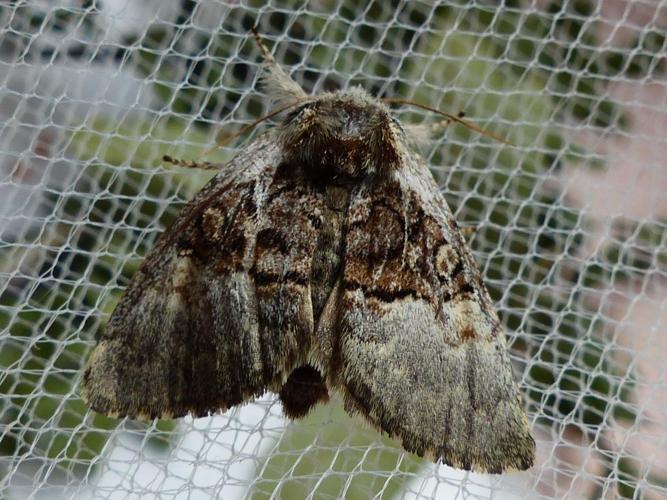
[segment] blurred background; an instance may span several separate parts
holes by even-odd
[[[667,1],[606,0],[470,2],[318,0],[314,1],[44,0],[0,3],[0,498],[371,498],[664,498],[667,494],[667,187]],[[435,135],[420,147],[460,224],[477,228],[470,242],[502,318],[538,445],[538,464],[528,472],[497,476],[466,473],[418,459],[345,412],[336,399],[297,423],[287,422],[274,395],[214,417],[143,424],[101,417],[87,410],[80,397],[81,369],[111,311],[156,237],[212,174],[163,166],[162,154],[194,159],[272,108],[256,83],[261,56],[248,31],[255,24],[278,61],[309,93],[360,85],[379,97],[402,97],[453,113],[463,111],[472,122],[511,141],[511,147],[457,126]],[[394,110],[404,123],[432,124],[438,117],[413,107]],[[224,162],[270,123],[205,158]]]

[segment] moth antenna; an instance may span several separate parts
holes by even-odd
[[[224,147],[234,140],[252,129],[259,124],[301,103],[304,100],[299,100],[290,103],[259,118],[252,123],[245,126],[235,133],[227,137],[223,140],[217,141],[215,145],[204,151],[201,156],[207,156],[216,150],[216,149]]]
[[[260,83],[275,104],[281,106],[299,99],[303,99],[308,96],[301,87],[279,66],[270,52],[263,42],[256,28],[252,28],[251,31],[260,50],[265,61],[260,79]]]
[[[259,33],[255,27],[252,27],[251,32],[267,66],[265,66],[264,71],[269,72],[277,79],[288,80],[298,87],[300,94],[304,91],[294,82],[284,72],[276,62],[269,50],[263,42]],[[214,146],[204,151],[199,157],[207,156],[217,149],[225,146],[235,139],[241,136],[259,124],[265,121],[297,104],[297,102],[291,102],[291,103],[258,119],[254,122],[242,128],[237,132],[220,141],[216,141]],[[188,168],[211,169],[220,169],[219,165],[208,162],[197,162],[190,160],[177,159],[165,154],[162,159],[166,162],[178,166]],[[262,76],[263,84],[266,77],[266,74]]]
[[[206,161],[202,162],[197,162],[190,160],[179,159],[172,157],[169,155],[163,155],[162,160],[166,162],[180,167],[201,169],[206,170],[219,170],[222,165]]]
[[[433,135],[433,133],[440,132],[445,129],[454,121],[449,116],[443,120],[430,124],[430,131]],[[465,111],[459,111],[456,116],[460,119],[465,116]]]
[[[440,115],[445,117],[452,122],[459,123],[472,130],[484,136],[486,136],[504,144],[513,145],[512,143],[467,121],[463,119],[464,113],[460,112],[456,115],[442,111],[432,107],[416,102],[404,99],[396,98],[383,98],[382,102],[393,104],[400,104],[411,105]]]
[[[269,50],[263,42],[257,29],[253,27],[251,32],[260,51],[265,60],[265,64],[263,68],[263,73],[260,79],[262,85],[266,88],[267,92],[275,103],[281,107],[245,126],[235,133],[227,137],[223,140],[217,141],[215,145],[204,151],[201,156],[207,156],[217,149],[224,147],[234,140],[252,129],[259,124],[298,104],[309,97],[297,83],[292,80],[276,62]]]

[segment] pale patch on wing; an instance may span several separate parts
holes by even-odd
[[[490,342],[494,340],[494,334],[498,325],[498,320],[494,316],[490,316],[488,311],[483,310],[478,301],[466,299],[459,299],[455,298],[450,301],[443,304],[439,316],[443,322],[446,341],[454,345],[472,340],[477,341],[485,341]]]

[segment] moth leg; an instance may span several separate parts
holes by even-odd
[[[445,129],[455,120],[451,118],[446,118],[434,123],[430,125],[431,133],[436,133],[441,132]],[[465,112],[459,111],[456,116],[460,119],[465,116]]]
[[[264,62],[261,79],[261,83],[266,93],[272,97],[274,104],[279,107],[274,113],[278,113],[292,106],[302,100],[309,97],[305,92],[276,62],[270,51],[263,42],[256,28],[252,28],[251,32],[262,55]]]
[[[459,228],[461,233],[464,237],[466,240],[470,240],[475,233],[477,232],[478,228],[475,226],[465,226]]]
[[[403,125],[409,137],[413,138],[418,143],[422,143],[430,139],[432,135],[443,132],[450,124],[454,122],[454,119],[450,118],[446,118],[431,124],[407,125]],[[464,117],[465,113],[461,111],[457,115],[458,119]]]
[[[433,134],[441,132],[445,130],[452,122],[452,120],[448,118],[441,120],[430,125],[430,130]]]
[[[174,158],[169,155],[164,155],[162,159],[166,162],[180,167],[189,168],[193,168],[207,170],[220,170],[223,165],[206,161],[202,162],[197,162],[190,160],[186,160]]]

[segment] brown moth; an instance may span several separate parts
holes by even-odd
[[[288,418],[301,418],[333,392],[341,396],[347,411],[360,416],[401,443],[406,450],[462,469],[493,473],[532,466],[535,446],[506,348],[503,330],[479,271],[458,226],[424,160],[410,149],[407,132],[383,103],[358,87],[309,97],[267,54],[264,86],[280,107],[289,108],[282,122],[245,147],[200,191],[159,239],[130,284],[84,369],[83,395],[93,410],[111,416],[143,419],[203,416],[226,410],[270,391],[278,394]]]

